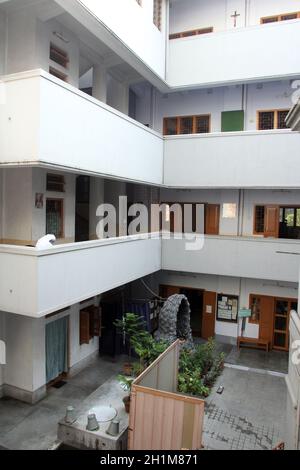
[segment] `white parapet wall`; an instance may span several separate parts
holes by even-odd
[[[41,70],[36,70],[3,77],[1,85],[0,126],[0,164],[5,165],[50,165],[61,169],[66,168],[94,174],[153,184],[162,184],[163,160],[163,140],[161,136],[145,126],[60,80]]]
[[[162,269],[166,270],[193,273],[199,273],[212,275],[271,280],[294,282],[298,281],[300,254],[300,242],[274,239],[266,239],[251,237],[205,236],[203,249],[191,250],[192,246],[188,240],[181,239],[162,240]]]
[[[298,188],[300,184],[300,174],[295,170],[299,163],[300,134],[285,130],[276,130],[272,131],[249,131],[175,136],[165,137],[164,174],[164,183],[169,186],[181,187],[232,188]]]
[[[161,238],[153,233],[151,238],[145,238],[145,235],[141,235],[63,245],[40,251],[34,248],[1,245],[0,254],[0,310],[36,318],[41,317],[120,286],[160,270],[161,266]]]
[[[300,37],[299,20],[282,22],[236,29],[178,39],[170,41],[167,80],[169,87],[180,88],[198,86],[206,87],[213,86],[220,86],[225,84],[244,83],[255,81],[262,81],[296,77],[300,72],[299,62],[295,58],[300,46]]]

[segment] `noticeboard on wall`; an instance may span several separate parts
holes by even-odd
[[[218,294],[217,301],[217,320],[227,322],[237,323],[238,317],[238,304],[239,298],[238,296],[223,294]]]

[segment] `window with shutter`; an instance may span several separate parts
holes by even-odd
[[[85,344],[89,344],[90,340],[96,337],[101,337],[101,308],[94,306],[90,306],[80,311],[80,345]]]

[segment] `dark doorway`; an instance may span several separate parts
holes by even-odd
[[[90,208],[90,176],[78,176],[76,182],[76,197],[75,220],[75,241],[78,242],[85,241],[89,240],[89,228],[90,216],[89,212]]]
[[[192,333],[194,337],[201,337],[202,333],[202,326],[203,304],[203,291],[196,289],[180,288],[180,293],[186,296],[190,304],[191,312],[191,323]]]

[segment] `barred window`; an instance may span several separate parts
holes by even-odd
[[[269,111],[261,111],[259,112],[258,121],[258,129],[261,130],[284,129],[287,128],[285,120],[289,112],[289,110],[271,110]]]
[[[55,235],[56,238],[63,238],[63,199],[47,199],[46,204],[46,233]]]
[[[190,116],[170,117],[164,118],[163,132],[165,136],[166,135],[192,134],[209,133],[210,131],[210,115],[198,115],[194,116]]]
[[[256,206],[255,209],[255,217],[254,232],[258,234],[263,233],[264,233],[265,221],[265,207],[263,206]]]

